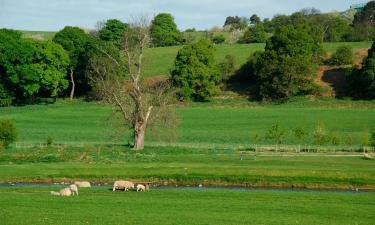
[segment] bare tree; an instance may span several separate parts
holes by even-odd
[[[101,54],[97,57],[93,57],[90,61],[90,78],[96,91],[101,99],[115,108],[116,112],[120,112],[125,126],[129,125],[133,131],[134,137],[134,150],[140,150],[144,148],[144,141],[147,128],[153,122],[159,120],[163,120],[165,125],[174,123],[168,107],[173,100],[172,87],[171,82],[167,79],[163,79],[153,82],[146,82],[142,78],[142,71],[144,51],[148,47],[150,42],[149,33],[149,20],[145,17],[140,17],[130,24],[130,28],[125,31],[122,42],[120,54],[115,55],[99,44],[97,48]]]

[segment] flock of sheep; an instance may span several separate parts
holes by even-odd
[[[58,196],[72,196],[77,195],[78,197],[78,188],[87,188],[91,187],[91,186],[90,182],[80,182],[76,181],[76,182],[68,187],[65,188],[57,192],[53,191],[50,191],[51,195]],[[113,191],[119,190],[123,190],[128,191],[131,189],[135,189],[135,186],[137,192],[146,192],[148,189],[148,185],[137,184],[136,186],[133,182],[127,181],[115,181],[113,185]]]

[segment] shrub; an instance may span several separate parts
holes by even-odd
[[[17,136],[16,128],[14,124],[11,121],[2,119],[1,121],[0,119],[0,141],[4,147],[7,147],[16,140]]]
[[[224,35],[217,35],[219,36],[214,36],[212,39],[213,43],[216,44],[220,44],[224,43],[226,39],[225,39]]]
[[[300,142],[303,137],[307,134],[305,130],[301,127],[295,127],[297,128],[293,129],[293,133],[295,138]]]
[[[313,132],[313,134],[314,144],[319,145],[324,145],[328,140],[327,132],[323,125],[318,125]]]
[[[47,139],[46,143],[47,141],[47,146],[51,146],[53,143],[53,139],[50,135],[49,137],[48,135]]]
[[[337,134],[332,134],[331,138],[330,136],[330,141],[332,145],[336,146],[340,145],[340,140],[339,136],[335,135]]]
[[[348,65],[353,63],[353,59],[354,55],[353,50],[351,46],[346,46],[340,46],[328,61],[328,64],[333,65],[341,66],[342,65]]]

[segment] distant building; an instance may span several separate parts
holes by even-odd
[[[357,11],[357,12],[362,11],[365,6],[366,6],[367,2],[365,3],[355,4],[351,5],[350,9],[353,9]]]

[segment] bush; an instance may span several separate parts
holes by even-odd
[[[16,140],[17,136],[16,128],[14,124],[11,121],[7,120],[0,120],[0,141],[4,147],[7,147]]]
[[[214,36],[212,39],[213,43],[216,44],[220,44],[224,43],[226,39],[225,39],[224,35],[217,35],[219,36]]]
[[[314,144],[319,145],[324,145],[329,139],[326,129],[322,125],[318,125],[313,132],[313,134]]]
[[[51,146],[53,143],[53,139],[50,135],[49,137],[48,135],[47,139],[46,143],[47,141],[47,146]]]
[[[348,46],[340,46],[328,61],[328,64],[333,65],[341,66],[342,65],[348,65],[353,63],[353,59],[354,55],[352,47]]]

